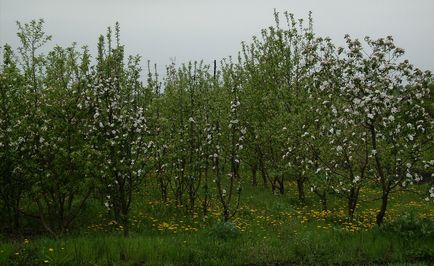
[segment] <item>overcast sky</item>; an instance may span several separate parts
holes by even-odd
[[[250,40],[253,35],[258,35],[261,28],[274,25],[273,10],[293,12],[298,18],[307,18],[308,12],[313,11],[314,29],[317,34],[330,36],[338,45],[342,45],[344,35],[348,32],[351,36],[362,38],[367,35],[374,37],[393,35],[398,46],[406,50],[407,58],[419,68],[434,70],[434,0],[366,0],[362,1],[342,0],[189,0],[6,0],[0,0],[0,45],[8,43],[16,47],[18,43],[16,35],[16,21],[27,22],[32,19],[43,18],[46,23],[46,31],[53,36],[52,44],[68,45],[75,41],[80,45],[87,44],[94,52],[99,34],[105,33],[107,27],[119,20],[121,28],[121,40],[125,45],[128,53],[141,55],[145,61],[149,59],[161,67],[171,62],[169,58],[176,58],[177,63],[202,59],[207,63],[211,63],[213,59],[220,59],[237,53],[240,49],[240,42]]]

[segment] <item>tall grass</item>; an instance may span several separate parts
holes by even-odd
[[[334,208],[328,213],[322,213],[318,202],[309,197],[305,207],[292,203],[295,196],[291,187],[287,195],[271,195],[268,190],[248,187],[243,192],[243,204],[237,217],[230,223],[220,222],[219,210],[212,210],[208,216],[197,213],[189,213],[184,209],[157,200],[155,195],[139,194],[140,199],[134,207],[132,220],[137,220],[133,227],[131,236],[125,238],[115,225],[104,227],[109,219],[102,214],[97,215],[89,207],[88,222],[100,225],[86,229],[84,224],[59,240],[52,239],[44,236],[36,236],[30,239],[3,240],[0,245],[0,265],[245,265],[345,265],[352,264],[369,265],[393,263],[397,265],[408,265],[402,263],[413,263],[421,265],[434,263],[434,235],[429,233],[413,237],[398,233],[385,227],[365,227],[361,223],[345,221],[345,214],[339,217],[341,210]],[[402,215],[412,209],[422,217],[431,217],[432,211],[428,205],[418,204],[409,193],[404,197],[397,197],[392,205],[392,212],[388,219],[388,227],[393,227],[392,221],[399,220]],[[362,213],[374,206],[372,202],[366,201],[359,206],[357,218],[364,222]],[[364,195],[366,199],[376,196],[375,191],[366,190]],[[92,221],[90,213],[95,214]],[[168,226],[161,226],[165,222]],[[333,199],[339,202],[339,198]]]

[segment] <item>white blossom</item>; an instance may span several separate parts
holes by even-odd
[[[360,175],[359,177],[358,175],[354,177],[353,182],[354,183],[356,183],[360,181],[361,180]]]

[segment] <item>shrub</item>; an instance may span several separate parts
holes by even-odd
[[[414,213],[408,213],[401,216],[397,219],[381,227],[384,232],[388,232],[396,234],[407,239],[417,238],[422,237],[434,237],[434,222],[430,220],[426,219],[421,219],[417,217]]]
[[[237,238],[240,234],[240,232],[234,223],[230,222],[216,222],[209,230],[208,235],[213,238],[221,240],[225,240],[233,239]]]

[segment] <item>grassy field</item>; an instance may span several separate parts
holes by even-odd
[[[418,195],[410,193],[401,194],[397,193],[392,196],[385,226],[379,229],[375,224],[375,214],[379,205],[377,192],[366,187],[362,191],[362,197],[354,220],[350,222],[346,219],[345,201],[336,196],[331,196],[330,200],[331,206],[328,212],[322,211],[316,197],[308,192],[307,203],[303,207],[297,203],[294,184],[285,195],[273,195],[269,189],[244,185],[240,210],[230,223],[220,223],[221,212],[217,205],[212,206],[206,216],[201,212],[188,212],[182,206],[176,207],[173,202],[161,202],[156,190],[154,194],[137,193],[131,220],[131,234],[128,238],[122,235],[122,229],[105,213],[96,213],[96,207],[88,206],[84,216],[68,234],[58,240],[35,234],[14,239],[3,239],[0,243],[0,265],[222,265],[347,265],[351,264],[376,265],[434,265],[434,206],[432,202],[425,202]]]

